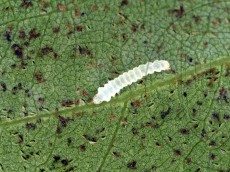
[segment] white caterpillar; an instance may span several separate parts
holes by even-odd
[[[115,94],[120,92],[120,90],[127,86],[132,84],[132,83],[137,81],[143,77],[149,74],[153,74],[155,72],[161,72],[162,70],[166,70],[170,69],[170,65],[168,61],[162,60],[157,60],[153,62],[149,62],[145,64],[140,65],[127,72],[124,73],[118,77],[113,80],[109,81],[108,83],[103,86],[105,87],[99,87],[98,89],[98,93],[94,96],[93,101],[94,104],[99,104],[103,102],[104,101],[108,102],[112,99],[110,98],[116,95]]]

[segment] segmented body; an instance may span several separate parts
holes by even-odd
[[[98,93],[94,96],[93,101],[95,104],[99,104],[105,101],[107,102],[111,100],[111,97],[115,96],[116,94],[120,92],[120,90],[127,86],[132,84],[132,83],[137,81],[145,76],[149,74],[153,74],[155,72],[161,72],[162,70],[166,70],[170,69],[170,65],[168,61],[164,60],[156,60],[153,62],[149,62],[145,64],[140,65],[127,72],[124,73],[113,80],[110,81],[102,87],[99,87],[98,89]]]

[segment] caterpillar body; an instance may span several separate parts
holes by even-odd
[[[155,72],[160,72],[163,70],[168,70],[170,69],[170,65],[168,61],[164,60],[156,60],[153,62],[149,62],[145,64],[140,65],[127,72],[124,73],[113,80],[110,81],[102,87],[99,87],[98,89],[98,93],[94,96],[93,101],[94,104],[99,104],[103,102],[104,101],[109,102],[113,96],[114,96],[121,91],[120,90],[127,86],[132,84],[132,83],[137,81],[145,76],[149,74],[153,74]]]

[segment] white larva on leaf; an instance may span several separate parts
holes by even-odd
[[[168,70],[170,69],[170,65],[168,61],[164,60],[156,60],[153,62],[149,62],[145,64],[140,65],[127,72],[124,73],[113,80],[109,81],[108,83],[103,86],[105,87],[99,87],[98,89],[98,93],[94,96],[93,101],[94,104],[99,104],[103,102],[104,101],[109,102],[113,96],[114,96],[121,91],[120,90],[127,86],[132,84],[132,83],[137,81],[145,76],[149,74],[153,74],[155,72],[160,72],[163,70]]]

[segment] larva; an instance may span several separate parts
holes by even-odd
[[[94,96],[93,101],[94,104],[99,104],[103,102],[104,101],[108,102],[112,99],[110,98],[116,95],[115,94],[119,93],[121,89],[122,89],[127,86],[132,84],[132,83],[137,81],[145,76],[149,74],[153,74],[155,72],[160,72],[163,70],[168,70],[170,69],[170,65],[168,61],[164,60],[156,60],[153,62],[149,62],[145,64],[140,65],[127,72],[124,73],[113,80],[109,81],[108,83],[103,86],[105,87],[99,87],[98,89],[98,93]]]

